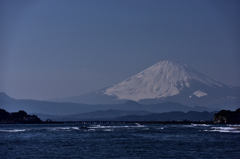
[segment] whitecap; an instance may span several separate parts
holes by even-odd
[[[240,131],[236,131],[222,130],[204,130],[204,131],[217,132],[230,133],[240,133]]]
[[[236,130],[236,128],[232,127],[212,127],[212,129],[217,130]]]
[[[218,132],[233,133],[240,133],[240,127],[212,127],[211,130],[203,130],[206,131]]]
[[[211,125],[203,124],[193,124],[192,122],[191,126],[209,126]]]
[[[109,132],[114,130],[112,129],[105,129],[102,131],[106,131]]]
[[[95,129],[86,129],[88,130],[84,130],[87,131],[95,131]]]
[[[137,123],[135,126],[121,125],[123,126],[108,126],[94,125],[89,126],[89,128],[100,129],[106,129],[104,128],[110,129],[125,128],[136,128],[147,127],[145,125],[141,125]]]
[[[65,131],[63,130],[68,131],[72,128],[70,127],[55,127],[51,128],[48,128],[49,130],[54,131]]]
[[[68,130],[72,128],[70,127],[62,127],[57,129],[61,130]]]
[[[80,129],[77,127],[71,127],[71,129],[78,130]]]
[[[100,129],[111,128],[125,128],[130,126],[91,126],[88,128],[96,128],[94,129],[98,128]]]
[[[192,125],[183,125],[183,127],[195,127]]]
[[[228,124],[228,126],[235,127],[240,127],[240,125],[236,124]]]
[[[11,130],[0,130],[2,132],[22,132],[28,130],[26,129],[15,129]]]

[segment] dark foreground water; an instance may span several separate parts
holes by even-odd
[[[0,125],[0,159],[18,159],[22,158],[26,159],[43,158],[102,158],[100,159],[111,158],[118,158],[122,159],[129,158],[210,158],[240,158],[240,134],[239,125],[221,125],[187,124],[189,125],[179,124],[175,125],[171,124],[149,124],[142,125],[136,124],[95,125],[88,126],[63,124],[59,125]]]

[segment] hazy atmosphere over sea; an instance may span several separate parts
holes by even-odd
[[[150,159],[163,158],[189,159],[196,158],[239,158],[240,154],[240,22],[240,0],[62,0],[0,0],[0,149],[0,159],[9,159],[70,158],[119,159],[146,158]]]
[[[106,87],[120,82],[163,60],[177,60],[188,65],[215,80],[229,85],[240,86],[240,19],[239,0],[203,0],[199,1],[185,0],[153,0],[149,1],[137,0],[128,1],[124,0],[118,1],[97,0],[87,1],[68,1],[58,0],[44,1],[26,0],[21,1],[15,0],[0,0],[0,7],[0,88],[0,92],[4,92],[13,98],[22,99],[36,99],[41,100],[79,95]]]

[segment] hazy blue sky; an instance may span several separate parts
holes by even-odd
[[[50,98],[71,96],[93,91],[118,83],[152,65],[162,60],[177,60],[190,66],[204,74],[218,81],[231,85],[240,86],[240,0],[234,0],[119,0],[68,0],[64,1],[58,0],[43,0],[39,1],[29,0],[0,0],[0,90],[15,98],[50,99]]]

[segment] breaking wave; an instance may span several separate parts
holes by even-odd
[[[8,130],[0,130],[0,132],[22,132],[28,130],[26,129],[14,129],[10,130],[6,129]]]
[[[229,125],[226,127],[211,127],[211,129],[209,130],[203,130],[205,131],[216,132],[231,133],[240,133],[240,126],[238,125],[233,125],[229,126]]]
[[[91,125],[87,128],[102,129],[107,129],[105,128],[109,129],[113,129],[126,128],[138,128],[147,127],[144,125],[140,125],[139,123],[135,123],[135,125],[130,126],[132,125],[122,125],[118,126],[114,125]]]

